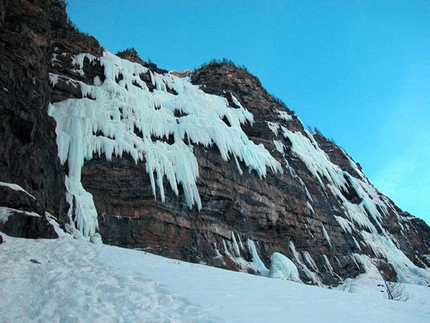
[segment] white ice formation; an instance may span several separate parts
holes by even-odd
[[[355,233],[361,236],[366,245],[370,247],[376,256],[385,259],[394,267],[399,281],[407,283],[426,284],[430,281],[430,271],[415,266],[412,262],[400,249],[399,244],[395,236],[385,229],[382,223],[383,219],[389,217],[390,213],[396,216],[400,226],[406,229],[409,221],[400,215],[390,200],[378,192],[369,182],[353,160],[346,155],[352,168],[357,173],[356,178],[333,163],[327,155],[320,147],[312,135],[307,131],[304,136],[301,132],[292,132],[279,124],[279,129],[284,137],[289,139],[292,144],[291,149],[304,163],[308,169],[319,182],[323,190],[329,190],[341,203],[346,218],[333,214],[334,218],[345,232],[351,235]],[[370,266],[376,267],[367,255],[354,254],[355,260],[367,273]],[[354,203],[344,195],[349,191],[354,191],[360,200]],[[331,246],[330,238],[323,223],[322,234]],[[360,246],[353,237],[357,248],[361,250]],[[312,206],[312,201],[307,202]],[[300,258],[295,259],[300,263]]]
[[[82,99],[71,99],[50,104],[49,113],[56,121],[57,142],[60,160],[68,165],[68,174],[66,178],[67,199],[71,206],[68,215],[85,237],[94,235],[98,226],[97,213],[92,196],[81,184],[81,174],[83,163],[95,155],[104,155],[107,160],[127,154],[137,162],[145,162],[154,197],[165,201],[165,188],[162,181],[168,182],[172,191],[179,195],[179,185],[183,188],[186,203],[191,208],[194,204],[199,210],[202,206],[196,183],[199,173],[198,163],[193,151],[195,145],[216,146],[224,160],[234,159],[241,174],[239,159],[249,170],[253,170],[262,178],[269,170],[282,172],[281,166],[261,144],[256,146],[241,129],[241,124],[253,122],[253,115],[232,95],[235,107],[231,107],[225,98],[205,93],[185,79],[179,78],[171,74],[158,74],[138,64],[121,59],[106,51],[102,57],[97,58],[89,54],[81,54],[74,57],[74,73],[85,77],[84,60],[100,64],[104,70],[104,79],[95,76],[92,85],[56,74],[49,75],[54,88],[58,82],[65,82],[81,91]],[[390,200],[382,195],[372,186],[353,160],[348,159],[355,172],[353,176],[332,162],[329,157],[320,147],[311,133],[304,131],[291,131],[284,126],[293,119],[286,111],[278,111],[277,122],[267,120],[267,125],[275,135],[274,146],[276,151],[284,156],[285,167],[303,187],[307,197],[307,206],[312,213],[316,212],[315,203],[304,182],[289,165],[285,155],[287,146],[305,165],[320,184],[326,195],[334,196],[340,203],[341,211],[333,213],[333,217],[346,234],[351,235],[359,252],[366,244],[376,256],[385,259],[395,268],[399,281],[424,284],[430,280],[430,271],[416,267],[400,249],[398,240],[383,227],[384,218],[395,215],[402,229],[408,229],[409,221],[400,215]],[[298,251],[290,240],[291,261],[315,283],[320,284],[318,273],[320,269],[307,251]],[[368,255],[352,254],[354,261],[368,273],[376,268]],[[291,263],[277,255],[272,260],[279,264],[280,270],[277,275],[289,275],[284,271],[292,269]],[[321,231],[330,248],[334,240],[328,234],[330,223],[321,223]],[[269,271],[258,261],[258,255],[252,245],[254,264],[259,272]],[[232,235],[235,257],[240,260],[240,244]],[[331,265],[326,256],[323,266],[330,270]],[[151,84],[150,89],[144,80],[149,77]],[[348,198],[351,192],[355,199]]]
[[[298,270],[296,266],[293,261],[292,261],[287,257],[280,253],[275,252],[271,257],[271,261],[269,277],[272,278],[292,281],[301,282]]]
[[[230,106],[225,98],[205,93],[185,79],[179,78],[171,74],[158,74],[138,64],[120,58],[106,51],[101,58],[97,58],[89,54],[79,54],[73,58],[74,72],[83,76],[84,61],[99,62],[104,69],[105,80],[95,77],[92,85],[56,74],[49,75],[54,88],[59,81],[81,89],[82,99],[69,99],[49,105],[49,115],[55,118],[58,150],[61,163],[68,163],[68,174],[66,178],[67,200],[71,206],[68,213],[84,236],[94,235],[98,226],[96,209],[91,194],[85,190],[81,183],[81,172],[84,161],[92,158],[94,154],[105,156],[107,160],[129,154],[136,162],[145,161],[154,197],[160,196],[161,200],[165,201],[164,177],[168,181],[172,190],[179,195],[178,185],[183,187],[186,203],[190,208],[194,205],[201,209],[201,201],[195,181],[199,175],[197,160],[193,152],[193,145],[216,146],[224,160],[234,159],[240,170],[238,159],[261,177],[265,176],[268,170],[282,171],[281,166],[261,144],[257,145],[248,138],[241,128],[241,124],[253,122],[253,115],[234,98],[234,102],[239,108]],[[149,75],[153,89],[149,89],[143,78],[144,74]],[[162,140],[168,138],[173,139],[168,142]]]

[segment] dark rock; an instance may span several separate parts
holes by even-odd
[[[0,230],[9,236],[27,238],[57,238],[58,236],[54,228],[45,215],[43,215],[44,208],[34,197],[17,186],[1,183],[0,186],[0,210],[2,217],[0,220]]]
[[[58,161],[55,134],[55,127],[52,119],[48,117],[46,108],[50,100],[50,88],[48,74],[49,63],[51,59],[50,46],[50,40],[52,36],[50,27],[51,1],[2,1],[0,39],[0,142],[0,181],[18,184],[33,195],[40,204],[38,210],[43,215],[45,210],[62,218],[66,210],[63,183],[65,174]],[[34,203],[27,199],[24,204]]]
[[[41,210],[40,206],[38,202],[34,197],[23,191],[13,189],[7,186],[0,184],[0,206],[11,208],[18,209],[31,212],[40,212]]]
[[[58,235],[52,225],[45,216],[42,216],[36,213],[30,212],[21,211],[13,209],[8,210],[9,215],[6,221],[0,221],[0,230],[6,234],[13,237],[27,238],[40,239],[38,238],[51,239],[58,238]]]
[[[56,216],[61,221],[67,221],[66,214],[68,207],[65,197],[64,180],[65,172],[58,159],[54,120],[47,115],[47,107],[50,102],[68,97],[73,91],[64,90],[69,94],[52,95],[49,74],[53,53],[56,48],[67,49],[69,53],[88,52],[100,55],[101,49],[96,40],[77,31],[73,26],[69,25],[63,1],[52,0],[46,1],[10,0],[0,2],[0,143],[0,181],[19,185],[36,198],[34,201],[26,195],[12,195],[4,196],[6,188],[0,187],[1,200],[0,204],[25,211],[31,210],[41,214],[49,213]],[[26,231],[43,229],[45,222],[34,218],[27,218],[21,213],[15,212],[20,228],[13,230],[17,236],[21,231],[26,236],[39,236],[38,232],[30,233]]]

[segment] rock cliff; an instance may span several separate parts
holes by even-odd
[[[169,72],[142,61],[132,49],[115,55],[104,50],[94,38],[81,34],[68,23],[63,1],[3,1],[0,5],[0,67],[0,138],[3,143],[0,147],[0,230],[10,234],[29,237],[55,237],[48,225],[52,216],[79,229],[85,237],[100,235],[104,243],[145,250],[170,257],[229,269],[269,275],[272,255],[285,255],[296,268],[300,280],[307,283],[333,285],[364,272],[381,272],[387,279],[428,284],[430,279],[430,228],[421,220],[403,211],[371,185],[359,166],[347,153],[319,133],[313,134],[305,130],[299,119],[285,104],[267,93],[256,76],[228,61],[214,61],[184,75]]]

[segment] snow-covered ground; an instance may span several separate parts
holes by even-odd
[[[386,300],[383,292],[376,293],[375,288],[361,279],[351,285],[359,294],[308,286],[303,284],[233,272],[165,258],[139,251],[92,243],[65,235],[57,240],[33,240],[13,238],[2,234],[5,241],[0,247],[0,322],[242,322],[430,322],[430,288],[426,286],[406,285],[406,291],[412,297],[405,302]]]

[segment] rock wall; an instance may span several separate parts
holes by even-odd
[[[64,172],[58,161],[55,139],[55,124],[52,119],[47,116],[46,107],[51,98],[48,74],[51,57],[51,49],[52,27],[59,12],[64,12],[64,5],[47,1],[1,1],[0,34],[0,181],[18,184],[33,195],[37,201],[36,211],[43,215],[45,211],[62,218],[66,207],[63,186]],[[8,206],[4,199],[1,205]],[[30,232],[25,232],[25,236],[33,234]]]
[[[66,13],[66,4],[62,1],[53,1],[1,0],[0,5],[0,153],[0,182],[17,184],[35,197],[36,205],[32,210],[45,218],[45,212],[54,215],[62,222],[68,221],[66,215],[69,206],[65,199],[64,179],[65,171],[59,162],[56,141],[55,122],[47,113],[48,102],[69,97],[74,93],[53,92],[50,82],[49,74],[55,49],[60,47],[71,55],[80,51],[101,53],[101,49],[96,40],[77,31],[74,27],[69,25]],[[32,221],[38,221],[36,217],[26,219],[28,224],[18,231],[2,229],[8,234],[26,236],[44,236],[44,232],[34,233],[32,227]],[[0,200],[0,206],[11,207],[5,199]],[[12,216],[7,227],[14,227]],[[52,237],[51,233],[46,233],[46,237]]]
[[[233,160],[227,161],[222,159],[216,147],[206,148],[198,145],[194,146],[194,154],[198,157],[199,169],[198,187],[203,206],[201,210],[188,208],[182,195],[177,196],[169,191],[164,203],[154,200],[144,163],[135,164],[131,158],[116,158],[108,163],[103,155],[85,163],[82,180],[85,188],[93,194],[99,215],[100,232],[106,243],[148,250],[165,256],[222,267],[229,269],[263,273],[265,269],[260,263],[269,268],[271,255],[275,252],[280,252],[295,261],[303,281],[315,283],[334,284],[348,277],[353,277],[365,271],[365,265],[358,262],[354,255],[368,255],[388,279],[396,280],[396,273],[391,260],[383,259],[373,243],[367,241],[361,230],[371,234],[372,229],[366,226],[349,231],[340,225],[339,219],[350,219],[341,199],[327,188],[332,184],[328,178],[323,179],[327,187],[323,186],[293,150],[291,141],[270,129],[276,123],[305,137],[314,137],[319,149],[325,151],[330,161],[354,178],[373,188],[361,172],[360,168],[343,150],[319,134],[312,135],[304,130],[299,120],[284,104],[267,93],[256,78],[243,69],[227,64],[213,63],[196,70],[192,75],[192,80],[208,93],[226,96],[227,100],[232,101],[231,93],[254,114],[254,124],[244,126],[245,133],[255,142],[263,144],[286,168],[283,174],[269,172],[266,178],[259,178],[255,172],[240,174]],[[386,208],[381,221],[375,220],[364,210],[362,215],[371,220],[383,238],[387,234],[396,237],[396,242],[416,266],[428,266],[428,233],[426,225],[398,209],[392,202],[376,191],[377,197]],[[363,205],[363,198],[351,184],[341,193],[347,202],[354,205]],[[275,143],[278,139],[284,147],[280,152]],[[416,230],[423,234],[417,239]],[[247,170],[243,163],[240,168]]]

